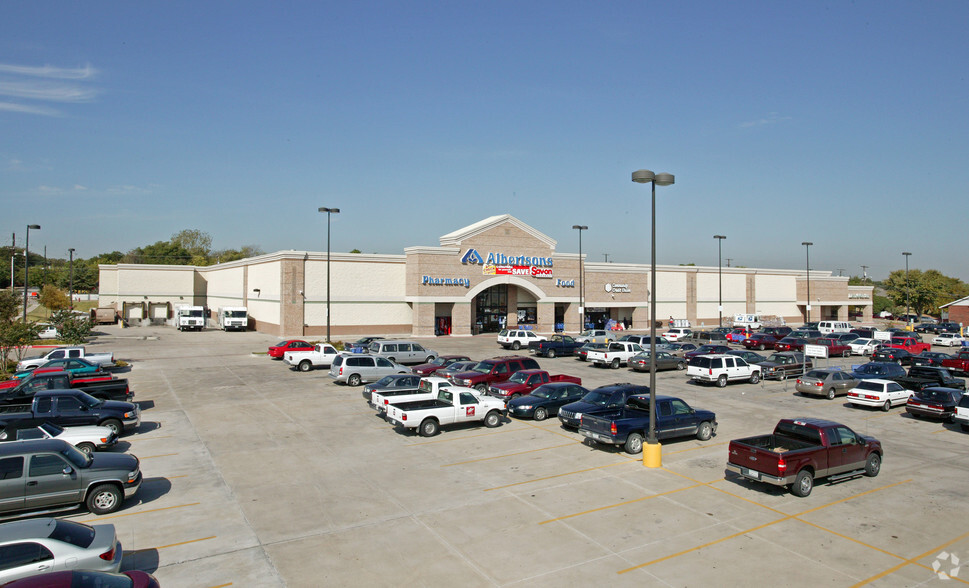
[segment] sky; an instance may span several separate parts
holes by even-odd
[[[264,251],[326,249],[326,220],[320,206],[341,208],[331,223],[331,250],[399,254],[408,246],[438,246],[438,237],[493,215],[510,214],[557,241],[556,252],[578,252],[576,224],[585,225],[582,250],[590,261],[650,262],[650,186],[631,182],[631,172],[642,168],[675,174],[675,185],[656,188],[657,263],[718,266],[717,234],[723,234],[723,265],[803,270],[809,241],[811,270],[884,278],[909,260],[911,269],[934,269],[969,282],[964,250],[969,157],[968,2],[961,1],[753,2],[690,1],[290,2],[34,2],[5,3],[0,26],[0,242],[22,245],[26,224],[42,225],[30,234],[30,249],[66,259],[69,246],[82,258],[163,241],[184,228],[211,234],[214,250],[256,245]]]

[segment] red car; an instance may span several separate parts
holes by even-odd
[[[423,377],[428,376],[458,361],[470,361],[469,357],[461,355],[443,355],[430,362],[412,367],[412,372]]]
[[[766,349],[774,349],[777,342],[778,338],[771,334],[767,333],[756,333],[742,341],[742,345],[748,349],[757,349],[762,351]]]
[[[807,339],[794,337],[786,337],[776,342],[774,349],[777,351],[803,351],[805,343],[809,343]]]
[[[268,356],[274,359],[281,359],[286,351],[313,351],[315,346],[303,340],[283,340],[275,345],[268,347]]]
[[[840,341],[836,339],[826,338],[821,338],[816,340],[814,344],[821,345],[828,347],[828,357],[835,357],[839,356],[844,357],[849,357],[851,354],[851,350],[850,346],[844,344]]]
[[[148,573],[137,570],[131,570],[119,573],[77,570],[46,573],[25,578],[4,584],[4,587],[17,588],[100,588],[104,587],[133,588],[160,588],[160,584],[155,577]]]

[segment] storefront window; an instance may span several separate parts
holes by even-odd
[[[537,324],[537,309],[533,307],[527,307],[525,308],[519,308],[517,312],[518,316],[518,324]]]
[[[507,311],[507,285],[501,284],[489,288],[477,295],[476,300],[476,326],[479,332],[497,332],[506,327]]]

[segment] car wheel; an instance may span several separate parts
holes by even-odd
[[[498,427],[501,423],[501,417],[499,412],[493,410],[488,413],[484,420],[485,427],[492,428]]]
[[[516,351],[520,349],[521,345],[520,344],[518,341],[515,341],[512,345],[512,349]]]
[[[713,430],[711,424],[708,422],[704,422],[699,425],[697,433],[697,439],[703,441],[709,440],[712,436],[712,432]]]
[[[610,367],[613,369],[618,369],[620,366],[621,361],[617,358],[611,361]]]
[[[350,374],[347,379],[347,384],[351,386],[358,386],[361,382],[361,378],[359,374]]]
[[[547,349],[546,356],[549,358],[555,358],[556,354],[555,350],[553,349],[549,349],[548,351]]]
[[[420,435],[424,437],[431,437],[436,435],[439,431],[439,424],[434,418],[429,418],[424,420],[421,424],[419,428]]]
[[[639,433],[630,433],[624,446],[626,452],[634,455],[642,452],[643,438]]]
[[[778,375],[778,379],[781,381],[783,381],[787,379],[787,374],[786,372],[782,372]]]
[[[123,431],[123,426],[121,422],[116,419],[109,419],[99,424],[110,429],[114,432],[116,436],[120,436]]]
[[[480,392],[482,394],[486,394],[488,388],[487,384],[479,384],[474,387],[474,388]]]
[[[877,476],[880,470],[881,460],[880,455],[876,453],[872,453],[866,460],[865,471],[866,476],[871,477]]]
[[[299,370],[303,372],[307,372],[311,370],[312,369],[312,365],[310,361],[307,360],[305,361],[300,362],[299,366]]]
[[[969,433],[969,425],[965,424],[961,424],[960,426],[962,431],[965,432]]]
[[[850,350],[847,350],[842,353],[842,357],[846,358],[850,356]]]
[[[535,421],[542,421],[546,419],[548,415],[546,408],[540,407],[535,409],[533,417]]]
[[[791,489],[792,493],[796,496],[801,497],[807,497],[811,492],[813,488],[813,474],[808,470],[802,470],[797,475]]]
[[[766,347],[764,344],[760,344],[759,346],[758,344],[758,350],[763,351],[764,351]]]
[[[91,443],[83,442],[76,445],[75,447],[79,450],[88,455],[90,455],[95,451],[95,446]]]
[[[753,372],[751,375],[749,380],[751,384],[757,384],[760,380],[760,373],[758,372]]]
[[[521,395],[517,393],[515,393],[511,395],[510,400],[513,400],[519,398]]]
[[[726,387],[727,383],[727,377],[726,375],[722,375],[718,377],[717,382],[717,386],[722,388]]]
[[[835,387],[834,389],[833,387],[828,390],[826,395],[827,399],[832,400],[835,398]]]
[[[91,513],[100,515],[113,512],[120,507],[122,500],[122,494],[116,486],[109,484],[103,484],[94,487],[88,496],[85,502],[88,509]]]
[[[676,365],[676,369],[681,371],[685,369],[686,366],[684,362],[678,362]]]
[[[901,366],[902,365],[902,361],[903,360],[899,359],[897,360],[896,361],[897,365]]]

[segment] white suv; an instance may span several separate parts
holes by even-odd
[[[692,332],[690,328],[679,328],[675,327],[669,329],[663,336],[670,341],[678,341],[679,339],[688,335]]]
[[[687,374],[693,380],[710,383],[714,382],[720,387],[725,387],[729,381],[745,380],[757,385],[761,378],[761,367],[757,365],[750,365],[743,358],[731,355],[719,354],[694,356],[688,363]]]
[[[955,411],[954,421],[959,424],[963,432],[969,432],[969,394],[964,394],[956,406]]]
[[[530,342],[546,341],[547,337],[535,334],[533,331],[521,329],[506,329],[499,332],[497,339],[497,344],[506,349],[518,350],[523,347],[528,348]]]

